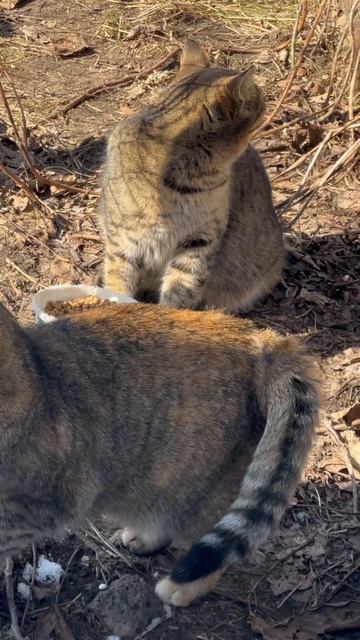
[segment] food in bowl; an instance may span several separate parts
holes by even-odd
[[[79,312],[91,309],[95,307],[104,306],[108,306],[115,303],[107,299],[103,299],[96,296],[89,295],[67,300],[49,301],[44,308],[46,313],[55,317],[59,317],[66,316],[72,313]]]

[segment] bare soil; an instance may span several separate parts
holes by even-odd
[[[26,118],[25,140],[34,161],[46,178],[41,184],[26,166],[3,101],[0,105],[0,162],[27,186],[27,192],[0,171],[0,299],[24,323],[33,322],[31,298],[41,287],[57,283],[93,283],[103,254],[97,214],[99,176],[107,131],[121,118],[131,114],[149,100],[153,88],[169,82],[177,66],[176,52],[159,69],[150,70],[191,34],[208,47],[217,62],[239,69],[254,63],[271,112],[285,86],[291,67],[291,46],[276,52],[277,46],[291,37],[296,13],[296,2],[284,3],[281,9],[268,2],[243,2],[243,21],[229,19],[231,5],[237,12],[241,3],[228,3],[229,15],[204,10],[205,2],[161,3],[109,0],[34,0],[21,2],[11,9],[0,10],[0,76],[13,117],[21,130],[21,115],[15,87]],[[249,315],[260,326],[272,326],[282,332],[304,335],[321,361],[324,380],[324,408],[313,453],[303,481],[278,533],[246,565],[232,568],[220,583],[217,591],[187,610],[174,610],[153,628],[144,629],[138,637],[153,640],[357,640],[360,636],[360,523],[358,503],[360,471],[360,329],[360,214],[359,155],[349,166],[327,179],[286,235],[291,250],[282,284]],[[71,534],[64,542],[48,542],[37,549],[68,568],[59,593],[52,589],[35,589],[24,618],[24,632],[30,639],[99,640],[110,634],[86,608],[102,583],[108,583],[128,571],[142,575],[151,586],[171,565],[177,552],[172,550],[151,558],[139,559],[120,549],[118,556],[93,531]],[[318,35],[304,60],[288,97],[264,135],[259,134],[253,143],[262,153],[273,183],[275,203],[286,227],[300,211],[301,201],[287,207],[291,195],[298,190],[308,163],[291,168],[333,128],[343,124],[348,116],[346,99],[312,127],[304,122],[286,125],[303,113],[315,112],[328,88],[339,25],[329,12],[327,29]],[[321,175],[338,160],[357,135],[356,129],[335,137],[315,163]],[[0,638],[8,638],[9,615],[3,582],[0,583]],[[69,628],[45,631],[55,601]],[[32,562],[31,550],[15,563],[14,578],[20,580],[26,561]],[[124,81],[86,98],[90,88],[125,77]],[[25,602],[16,592],[16,603],[20,617],[24,614]],[[76,106],[65,109],[74,98],[83,96]],[[346,63],[338,61],[339,81]],[[304,40],[295,41],[297,53]],[[149,69],[140,79],[133,75]],[[105,540],[111,534],[103,525]],[[120,555],[131,563],[130,570]]]

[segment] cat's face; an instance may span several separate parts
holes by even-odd
[[[223,141],[235,142],[247,136],[263,116],[264,108],[264,99],[260,89],[253,80],[253,67],[244,72],[238,73],[219,67],[212,67],[205,53],[197,43],[187,40],[182,53],[179,72],[168,89],[167,95],[168,99],[174,98],[177,113],[182,115],[184,125],[188,122],[189,126],[208,137],[216,136]]]

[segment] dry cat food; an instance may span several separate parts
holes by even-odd
[[[45,312],[56,317],[67,315],[72,313],[86,310],[103,305],[110,305],[111,303],[109,300],[105,300],[95,296],[89,295],[70,300],[56,301],[51,301],[46,304],[45,308]]]

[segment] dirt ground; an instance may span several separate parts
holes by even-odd
[[[358,504],[360,472],[360,213],[359,152],[341,161],[347,149],[356,151],[359,104],[349,110],[346,94],[323,117],[300,120],[304,114],[314,114],[323,104],[331,82],[331,67],[343,20],[330,1],[325,21],[319,23],[284,103],[268,127],[253,142],[262,153],[272,181],[275,202],[286,229],[290,252],[283,281],[272,294],[248,315],[259,325],[305,336],[323,364],[324,405],[315,446],[302,484],[278,531],[248,564],[229,570],[215,593],[186,610],[168,612],[135,636],[152,640],[357,640],[360,636],[360,522]],[[207,46],[215,62],[240,69],[254,63],[271,113],[287,83],[293,67],[292,53],[299,55],[319,3],[312,4],[303,35],[292,39],[298,3],[250,2],[161,2],[106,0],[35,0],[18,3],[0,0],[0,77],[6,98],[0,100],[0,164],[0,233],[0,298],[24,323],[33,321],[30,298],[42,287],[57,283],[93,283],[103,252],[97,217],[98,185],[106,133],[118,120],[133,113],[149,100],[153,89],[170,81],[177,66],[179,44],[190,34]],[[109,584],[126,572],[142,576],[151,587],[173,561],[175,550],[141,560],[108,543],[109,532],[104,526],[104,537],[89,529],[57,543],[47,543],[35,550],[68,568],[60,590],[35,586],[28,604],[16,591],[16,605],[29,639],[99,640],[111,634],[87,608],[102,583]],[[9,615],[3,580],[0,584],[0,638],[8,638]],[[336,87],[340,86],[349,62],[340,55],[335,66]],[[32,562],[31,551],[14,564],[15,581],[20,580],[26,561]],[[49,620],[55,608],[67,622],[54,631]],[[18,140],[11,122],[11,114],[20,130]],[[328,139],[315,159],[311,152]],[[355,126],[337,132],[351,118]],[[313,197],[304,210],[300,211],[309,194]],[[23,131],[20,104],[27,124]],[[312,194],[316,180],[324,183]]]

